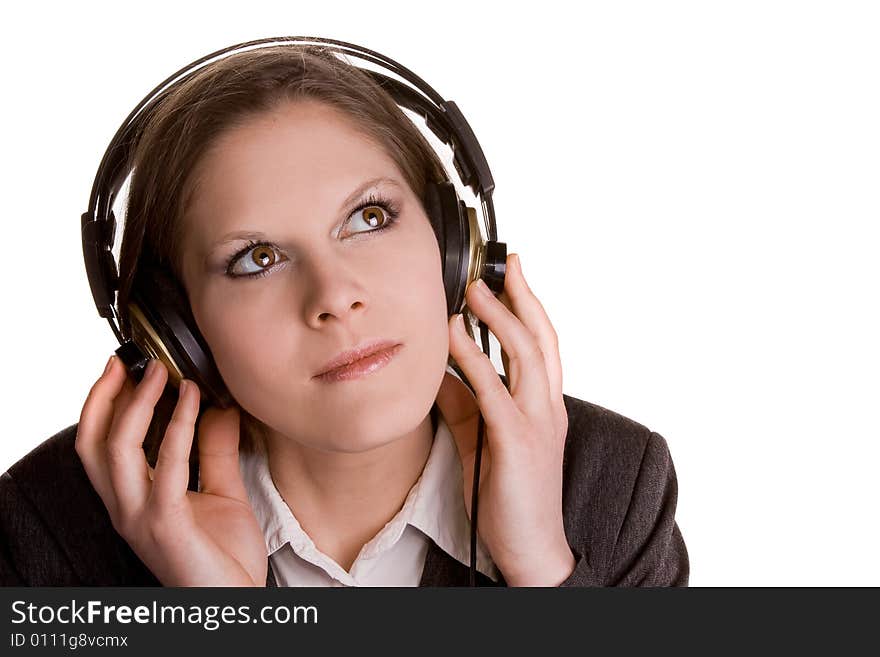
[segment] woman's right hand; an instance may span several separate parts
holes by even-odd
[[[153,359],[142,381],[135,386],[118,357],[113,357],[105,372],[92,387],[81,412],[75,446],[90,481],[108,510],[114,528],[164,586],[265,586],[268,564],[264,537],[249,502],[238,465],[239,411],[235,405],[225,410],[212,408],[205,411],[199,425],[200,492],[188,491],[189,459],[201,395],[196,384],[187,379],[167,428],[157,458],[155,470],[149,467],[142,445],[156,405],[166,385],[168,373],[162,362]]]

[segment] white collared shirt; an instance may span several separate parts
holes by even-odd
[[[240,466],[253,510],[265,537],[269,562],[279,586],[418,586],[431,540],[446,553],[470,567],[470,523],[464,506],[461,462],[450,429],[438,411],[438,424],[428,459],[420,477],[411,489],[401,509],[361,550],[349,572],[319,549],[305,532],[278,491],[271,477],[265,452],[259,451],[240,455]],[[499,571],[478,536],[477,545],[477,569],[495,582],[499,580]]]

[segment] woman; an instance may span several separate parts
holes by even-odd
[[[499,299],[480,282],[468,286],[465,311],[486,323],[503,348],[504,380],[471,338],[470,323],[459,314],[448,317],[436,228],[425,209],[426,186],[448,179],[442,163],[424,138],[383,89],[356,68],[316,48],[285,46],[242,52],[209,65],[167,97],[137,137],[119,268],[121,321],[129,334],[128,295],[151,265],[165,268],[179,285],[235,404],[201,410],[199,387],[185,380],[176,399],[165,366],[156,360],[137,386],[114,356],[86,398],[78,424],[59,433],[12,467],[2,478],[0,574],[5,583],[32,585],[462,585],[465,581],[478,418],[486,420],[477,509],[479,585],[686,585],[688,556],[674,517],[677,481],[664,439],[636,422],[562,393],[562,371],[554,328],[512,254]],[[465,375],[477,397],[448,366],[451,358]]]

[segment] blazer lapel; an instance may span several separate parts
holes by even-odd
[[[266,587],[278,587],[270,562],[268,564]]]
[[[432,540],[427,553],[419,587],[468,587],[470,583],[470,568],[449,555],[444,551]],[[508,586],[502,576],[499,573],[499,582],[495,582],[478,570],[475,574],[475,580],[476,586]]]

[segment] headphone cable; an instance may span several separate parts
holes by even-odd
[[[478,432],[474,466],[474,471],[472,493],[471,516],[470,558],[469,586],[476,587],[477,551],[477,527],[479,482],[481,470],[481,460],[484,437],[485,424],[482,412],[480,410],[478,421]],[[489,350],[488,327],[483,321],[479,320],[480,335],[483,353],[490,358]],[[465,382],[472,391],[472,387],[465,377]]]

